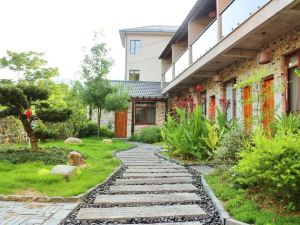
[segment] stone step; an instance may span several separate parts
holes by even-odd
[[[115,181],[115,185],[123,185],[132,184],[136,185],[141,184],[173,184],[192,183],[192,181],[193,181],[191,177],[173,177],[169,178],[140,178],[122,179],[118,179]]]
[[[165,163],[168,161],[160,160],[127,160],[121,159],[122,162],[127,164],[128,163],[142,163],[140,164],[145,163],[143,164],[148,163]]]
[[[140,168],[136,168],[130,169],[133,167],[129,167],[126,169],[126,173],[179,173],[186,172],[188,171],[184,168],[164,168],[160,169],[152,168],[144,168],[146,169]]]
[[[164,169],[165,170],[184,170],[185,168],[181,166],[148,166],[150,165],[142,166],[138,166],[126,165],[126,168],[132,170],[137,170],[135,171],[139,170],[148,169],[155,170],[159,169],[158,170]]]
[[[190,184],[165,184],[161,185],[123,185],[111,186],[109,190],[110,193],[118,194],[125,193],[141,193],[158,192],[162,193],[163,192],[193,192],[197,190],[197,189],[194,185]]]
[[[153,219],[165,217],[166,218],[173,217],[171,218],[190,217],[199,217],[207,215],[205,211],[201,209],[198,205],[173,205],[171,206],[156,206],[134,207],[127,207],[105,208],[83,208],[79,210],[77,217],[78,220],[90,220],[94,221],[98,220],[102,221],[119,222],[126,221],[135,218],[135,219],[142,218]]]
[[[200,201],[201,199],[199,196],[194,193],[168,193],[164,194],[146,194],[116,195],[97,195],[96,200],[95,198],[94,204],[116,205],[120,204],[141,205],[139,204],[154,203],[158,204],[165,203],[187,203],[195,201]]]
[[[123,178],[150,178],[148,177],[155,178],[172,177],[188,177],[192,176],[188,173],[162,173],[164,172],[158,173],[129,173],[125,172],[124,174],[123,172]]]
[[[169,168],[169,167],[174,168],[182,167],[181,165],[173,164],[168,162],[158,163],[153,163],[149,162],[145,163],[134,162],[132,163],[125,163],[125,165],[130,166],[137,166],[135,167],[142,166],[147,166],[158,167],[158,168],[160,167],[164,167]]]

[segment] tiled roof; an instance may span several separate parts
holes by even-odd
[[[167,33],[171,32],[175,33],[177,31],[178,27],[179,26],[175,26],[157,25],[153,25],[149,26],[137,27],[133,28],[121,29],[120,32],[167,32]]]
[[[111,80],[112,85],[117,85],[121,87],[126,89],[131,97],[148,98],[165,98],[161,93],[161,82],[135,81],[114,80]]]

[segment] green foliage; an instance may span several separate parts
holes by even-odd
[[[157,143],[162,141],[161,128],[152,126],[150,127],[146,127],[141,130],[139,134],[132,135],[129,139],[131,141],[141,142],[153,144],[153,143]]]
[[[240,154],[241,159],[238,163],[235,169],[237,183],[245,187],[253,187],[258,188],[262,191],[268,193],[275,198],[282,199],[292,203],[298,210],[300,207],[300,200],[296,197],[300,195],[300,130],[296,133],[288,132],[285,130],[279,130],[272,139],[266,137],[260,132],[256,132],[253,138],[254,145],[248,145]]]
[[[176,116],[172,117],[173,116],[168,115],[167,120],[162,129],[162,135],[170,156],[176,156],[180,157],[184,159],[206,159],[209,157],[208,152],[208,147],[206,143],[204,138],[207,138],[209,131],[207,127],[208,122],[201,110],[201,107],[197,106],[195,110],[191,113],[181,109],[176,108]]]
[[[20,148],[6,147],[8,148],[1,148],[0,151],[0,161],[4,161],[9,162],[15,164],[17,164],[29,162],[42,162],[49,165],[63,164],[67,161],[68,155],[71,150],[64,149],[60,148],[51,147],[51,148],[40,149],[39,151],[32,151],[29,149],[24,147]]]
[[[78,135],[80,138],[85,137],[89,137],[96,136],[97,134],[97,124],[90,122],[87,123],[82,125],[79,129]],[[114,136],[114,135],[107,127],[103,127],[103,125],[100,129],[100,137],[106,137],[110,138]]]
[[[298,69],[296,69],[295,72],[295,73],[300,79],[300,70]]]
[[[51,130],[46,127],[43,123],[39,121],[34,129],[34,133],[38,139],[42,139],[40,140],[45,141],[47,139],[54,139],[58,138],[59,135],[58,134],[56,131],[51,129]]]
[[[107,47],[105,43],[101,42],[103,43],[98,44],[94,44],[89,51],[89,53],[85,55],[85,56],[81,65],[81,73],[85,79],[90,80],[92,80],[98,77],[102,78],[109,73],[113,63],[112,60],[109,55],[109,51],[110,51]]]
[[[41,79],[48,79],[54,77],[58,75],[58,69],[56,68],[46,67],[47,63],[47,61],[43,59],[44,53],[40,53],[31,51],[27,52],[22,52],[18,53],[8,50],[7,51],[7,56],[0,58],[0,67],[2,68],[6,68],[13,71],[18,72],[22,72],[24,77],[20,80],[27,82],[34,82]]]
[[[235,164],[239,158],[239,153],[244,147],[245,142],[251,138],[250,133],[244,129],[239,126],[234,126],[236,127],[232,127],[229,131],[224,134],[221,140],[218,148],[216,152],[216,159],[224,163],[231,164]]]
[[[208,132],[207,135],[207,137],[203,137],[203,139],[205,142],[208,148],[206,148],[208,154],[211,160],[215,155],[216,153],[216,149],[222,136],[224,130],[218,131],[219,128],[217,124],[215,124],[211,125],[211,124],[207,122],[206,124]]]
[[[65,121],[71,116],[72,112],[70,109],[55,109],[51,108],[53,109],[38,109],[37,108],[36,113],[39,119],[46,122],[60,122]]]
[[[42,87],[42,89],[39,85],[31,84],[22,84],[17,86],[22,90],[24,95],[26,96],[28,101],[46,100],[49,98],[49,91],[46,89]]]
[[[108,111],[120,111],[127,110],[129,106],[130,97],[129,97],[128,93],[124,92],[115,91],[115,92],[110,94],[106,96],[105,103],[105,109]]]
[[[261,208],[256,201],[251,199],[244,190],[235,188],[231,181],[231,174],[226,171],[220,170],[214,173],[204,177],[217,196],[219,198],[223,201],[226,201],[225,209],[230,213],[232,217],[238,220],[242,221],[246,223],[258,225],[296,225],[300,224],[300,217],[291,215],[289,216],[283,216],[276,212],[272,212],[268,209]]]
[[[289,115],[285,116],[278,116],[274,122],[271,127],[273,136],[278,132],[283,131],[281,132],[286,132],[297,133],[300,129],[300,115],[295,113],[290,113]]]

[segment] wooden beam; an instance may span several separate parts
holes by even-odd
[[[259,52],[257,50],[245,49],[239,49],[235,48],[237,49],[232,49],[226,52],[224,55],[230,57],[249,58],[253,58],[256,57]]]

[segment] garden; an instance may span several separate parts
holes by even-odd
[[[18,79],[0,79],[0,195],[14,194],[36,196],[58,196],[67,197],[81,194],[105,180],[109,174],[116,170],[120,163],[114,156],[114,152],[134,146],[119,140],[112,139],[114,135],[110,127],[101,125],[101,116],[104,109],[109,112],[123,110],[128,107],[129,97],[126,91],[110,84],[106,77],[112,65],[112,60],[109,56],[109,51],[104,43],[96,43],[86,52],[81,65],[82,81],[74,81],[69,84],[61,83],[54,80],[60,74],[56,67],[49,67],[43,53],[29,51],[25,52],[6,51],[6,56],[0,58],[0,68],[18,74]],[[61,171],[58,175],[53,172],[57,165],[64,165],[63,169],[73,169],[72,174],[64,175]],[[96,119],[92,120],[93,113]],[[76,155],[77,161],[73,160]]]
[[[293,225],[300,224],[300,114],[292,113],[285,116],[275,116],[274,121],[266,128],[260,122],[262,118],[253,119],[253,128],[246,127],[239,121],[226,119],[226,100],[221,99],[220,104],[224,109],[208,110],[208,117],[202,112],[201,107],[193,103],[191,95],[188,99],[177,99],[171,115],[168,115],[167,120],[162,129],[163,142],[168,156],[187,163],[198,163],[215,166],[214,172],[204,177],[223,203],[225,209],[236,219],[250,224],[267,225],[265,224],[279,225],[288,224]]]

